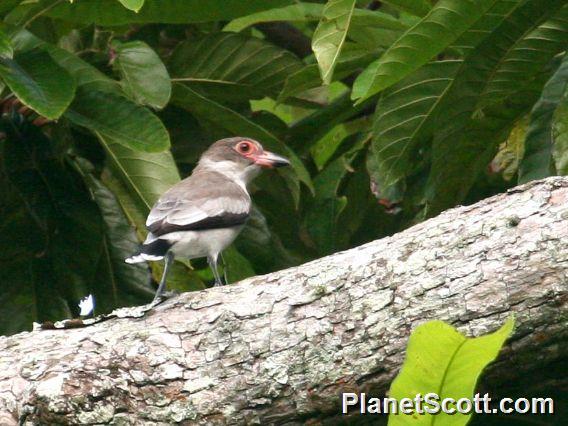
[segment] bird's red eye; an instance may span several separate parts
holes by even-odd
[[[253,149],[253,147],[251,143],[249,142],[240,142],[236,147],[238,152],[242,154],[249,154]]]

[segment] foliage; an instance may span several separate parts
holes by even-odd
[[[511,317],[500,329],[490,334],[475,338],[467,338],[451,326],[441,321],[430,321],[419,326],[412,332],[407,348],[406,358],[401,371],[392,383],[388,396],[399,401],[403,398],[414,398],[417,394],[426,395],[433,392],[438,395],[440,399],[453,398],[455,402],[462,398],[473,399],[476,384],[484,368],[496,358],[506,339],[511,335],[515,321]],[[425,403],[422,407],[423,413],[389,415],[389,426],[408,425],[447,425],[458,426],[467,424],[472,414],[447,414],[442,412],[432,415],[425,410],[436,408]],[[448,404],[449,409],[455,409],[455,404]]]
[[[568,7],[565,0],[345,0],[246,0],[45,0],[29,1],[7,0],[0,2],[0,221],[2,229],[0,267],[1,334],[29,329],[31,321],[55,320],[78,314],[78,299],[94,293],[97,313],[148,300],[163,265],[126,265],[122,261],[145,236],[144,218],[155,201],[165,190],[191,172],[201,152],[216,139],[237,135],[249,136],[291,159],[292,168],[263,173],[251,187],[256,207],[249,224],[224,257],[230,280],[284,268],[397,232],[456,204],[474,202],[517,183],[568,171],[566,46],[568,41]],[[182,291],[204,288],[212,278],[204,261],[176,263],[168,286]]]

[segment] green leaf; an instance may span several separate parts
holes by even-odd
[[[554,140],[555,139],[553,155],[555,162],[557,173],[561,175],[568,175],[568,88],[564,94],[563,98],[554,114],[553,128],[552,128]]]
[[[27,30],[19,28],[15,28],[11,33],[11,40],[14,50],[24,53],[34,49],[42,49],[48,52],[51,57],[57,64],[68,72],[75,80],[77,85],[82,87],[89,86],[89,89],[108,92],[115,92],[120,90],[120,86],[118,82],[108,77],[96,68],[69,51],[45,42],[35,36]]]
[[[514,319],[510,317],[501,328],[490,334],[474,338],[467,338],[451,326],[441,321],[430,321],[419,326],[411,334],[407,348],[406,358],[401,371],[392,384],[388,396],[399,401],[403,398],[415,398],[417,394],[425,395],[431,393],[437,394],[440,399],[453,398],[457,401],[461,398],[473,399],[476,384],[484,368],[497,357],[505,341],[512,333],[514,326]],[[435,415],[426,413],[389,415],[388,426],[411,425],[466,425],[472,414],[448,414],[441,412]]]
[[[288,75],[302,68],[302,62],[290,52],[254,37],[232,33],[213,33],[196,42],[192,40],[180,44],[174,52],[169,63],[169,67],[174,81],[180,82],[206,97],[222,103],[264,98],[266,96],[276,96]]]
[[[563,99],[563,95],[568,85],[568,55],[565,54],[562,62],[558,69],[546,84],[539,99],[535,104],[531,112],[529,128],[525,140],[525,154],[521,162],[519,170],[519,183],[525,183],[529,181],[546,177],[554,174],[553,153],[555,149],[555,141],[552,130],[555,112],[558,108]]]
[[[302,22],[319,21],[322,17],[324,10],[324,5],[313,3],[297,3],[292,5],[284,7],[260,12],[239,18],[232,21],[223,28],[223,31],[235,32],[239,32],[251,26],[259,23],[283,21],[292,22]],[[379,11],[373,11],[365,9],[354,9],[352,16],[352,25],[363,26],[374,26],[386,29],[391,29],[398,30],[407,28],[407,26],[397,19],[390,15]]]
[[[566,4],[561,0],[547,2],[547,8],[542,8],[542,3],[538,0],[528,0],[513,10],[505,20],[467,57],[455,78],[445,97],[436,123],[440,130],[436,133],[433,142],[431,171],[426,184],[426,193],[428,201],[428,214],[435,214],[464,200],[478,174],[485,169],[495,154],[499,145],[507,136],[516,121],[529,110],[537,99],[545,82],[546,74],[540,73],[528,84],[520,86],[512,97],[488,105],[480,95],[492,77],[494,71],[500,67],[502,58],[522,43],[527,35]],[[469,173],[462,173],[466,168]]]
[[[321,86],[322,83],[318,65],[316,64],[309,64],[288,76],[282,89],[278,97],[278,102],[284,102],[291,97],[296,96],[309,89]],[[377,55],[381,51],[370,52],[357,46],[350,45],[346,43],[334,71],[334,80],[338,80],[348,76],[356,72],[361,68],[369,64]]]
[[[449,46],[486,14],[486,13],[497,0],[440,0],[427,15],[420,22],[410,29],[386,51],[382,57],[367,68],[356,80],[353,87],[352,99],[363,100],[396,83],[426,63],[445,48]]]
[[[121,76],[123,89],[130,97],[134,99],[140,104],[144,104],[159,109],[163,108],[169,100],[171,93],[171,84],[167,69],[160,58],[152,48],[142,41],[133,41],[125,43],[115,43],[113,47],[116,53],[116,57],[113,63],[114,67],[118,70]]]
[[[180,180],[176,165],[170,152],[150,153],[133,150],[110,137],[99,133],[98,137],[106,151],[109,164],[113,172],[127,188],[128,193],[132,194],[136,204],[143,215],[142,225],[145,221],[145,217],[159,197]]]
[[[563,52],[568,44],[568,5],[566,5],[548,20],[527,34],[512,46],[500,60],[498,67],[494,70],[483,91],[480,95],[481,99],[479,107],[483,107],[492,103],[500,101],[514,94],[519,87],[530,83],[536,75],[542,72],[556,54]]]
[[[452,108],[452,103],[445,100],[451,93],[450,88],[458,73],[463,74],[465,65],[461,59],[446,60],[430,62],[400,82],[385,90],[382,94],[376,108],[374,126],[374,136],[372,148],[374,166],[372,175],[380,197],[394,201],[400,201],[403,194],[404,179],[416,172],[416,168],[424,161],[424,153],[434,134],[442,130],[436,123],[444,108]],[[518,6],[516,2],[500,1],[487,13],[487,18],[477,24],[460,37],[452,47],[471,54],[483,38],[494,31],[503,31],[497,29]],[[477,88],[472,92],[465,92],[480,96]]]
[[[21,102],[41,115],[50,119],[56,119],[60,117],[72,101],[75,90],[75,85],[71,76],[55,62],[47,52],[40,50],[32,50],[18,55],[13,59],[5,57],[0,57],[0,76]]]
[[[312,146],[310,150],[314,162],[320,171],[331,158],[345,139],[349,136],[364,131],[368,131],[371,123],[370,122],[369,117],[361,117],[361,118],[340,124],[332,129]]]
[[[430,138],[438,107],[461,63],[458,59],[443,61],[432,62],[422,67],[406,79],[383,93],[377,105],[374,118],[373,133],[373,143],[370,151],[376,161],[373,177],[382,198],[398,201],[400,194],[399,184],[407,176],[411,174],[420,158],[415,149]]]
[[[12,58],[13,56],[13,49],[10,40],[6,34],[1,30],[0,31],[0,58]]]
[[[105,26],[118,26],[139,23],[161,23],[180,24],[221,21],[225,21],[260,11],[281,7],[291,4],[292,0],[209,0],[205,3],[201,0],[146,0],[142,9],[137,13],[129,10],[115,0],[98,0],[96,1],[76,1],[71,4],[67,2],[62,2],[46,13],[49,16],[67,21],[85,24],[95,24]]]
[[[401,20],[396,18],[389,14],[376,10],[360,9],[354,8],[351,20],[350,35],[351,37],[351,28],[359,30],[359,29],[365,27],[371,27],[384,30],[399,31],[405,31],[410,26]]]
[[[431,9],[431,6],[427,0],[383,0],[383,3],[390,5],[400,10],[417,16],[422,17],[428,14]]]
[[[313,190],[310,176],[301,161],[292,150],[285,145],[275,136],[267,130],[253,122],[237,112],[206,98],[184,85],[174,84],[173,102],[198,117],[210,120],[233,134],[247,136],[256,139],[268,149],[284,155],[290,160],[293,172],[286,168],[280,169],[280,172],[285,179],[297,204],[299,200],[299,181],[303,182],[309,188]]]
[[[101,72],[96,68],[83,60],[76,55],[63,49],[47,44],[42,44],[43,48],[50,53],[50,54],[60,67],[64,68],[67,72],[73,76],[78,86],[86,90],[95,90],[101,92],[105,92],[116,93],[120,91],[120,83],[110,78]]]
[[[65,115],[73,123],[87,128],[92,131],[123,145],[139,151],[150,152],[160,152],[168,149],[170,145],[169,136],[161,120],[147,109],[137,105],[122,96],[111,93],[104,93],[95,91],[79,90],[75,100]]]
[[[322,14],[324,6],[320,4],[312,3],[298,3],[287,6],[263,11],[235,19],[226,25],[222,31],[235,32],[239,32],[248,27],[259,23],[279,21],[296,22],[300,22],[315,21],[319,20]]]
[[[320,71],[324,84],[329,84],[332,79],[334,70],[346,38],[355,5],[355,0],[328,0],[324,9],[322,18],[317,27],[312,38],[312,48],[319,65]]]
[[[130,10],[137,12],[142,8],[144,4],[144,0],[118,0],[124,7]]]

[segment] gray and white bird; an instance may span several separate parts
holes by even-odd
[[[233,242],[243,227],[249,216],[251,208],[251,198],[247,190],[247,184],[260,173],[262,167],[274,168],[291,164],[286,158],[264,150],[261,144],[253,139],[242,137],[234,137],[219,140],[203,153],[196,167],[190,176],[176,184],[163,194],[152,208],[146,222],[146,226],[149,232],[139,253],[126,259],[127,263],[164,260],[166,265],[153,301],[159,300],[165,289],[167,274],[175,257],[189,259],[206,257],[214,275],[216,287],[222,284],[217,265],[219,254]]]

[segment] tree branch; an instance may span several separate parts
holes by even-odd
[[[409,333],[418,324],[431,319],[446,320],[472,336],[495,330],[513,312],[518,324],[513,338],[485,379],[488,386],[526,380],[526,392],[567,385],[567,376],[548,377],[540,373],[549,365],[562,365],[566,360],[567,329],[568,237],[568,178],[552,178],[523,186],[472,206],[456,208],[396,235],[290,269],[249,279],[236,285],[183,294],[160,305],[141,318],[117,318],[82,329],[38,331],[0,338],[0,424],[65,424],[108,423],[133,424],[182,422],[188,424],[295,424],[311,419],[338,416],[341,391],[365,391],[384,395],[402,363]]]

